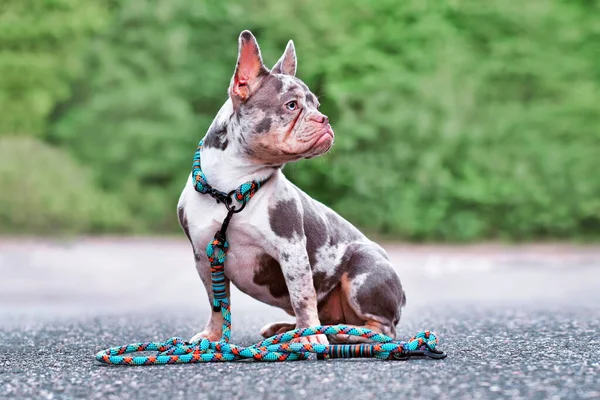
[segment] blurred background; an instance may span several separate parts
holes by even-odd
[[[224,101],[237,56],[237,37],[242,29],[250,29],[258,38],[266,65],[273,65],[292,38],[298,53],[298,74],[320,98],[323,112],[329,115],[336,134],[336,146],[327,156],[286,166],[285,174],[311,195],[329,205],[369,233],[400,240],[460,242],[490,240],[598,240],[600,230],[600,2],[591,0],[404,0],[302,0],[287,2],[271,0],[44,0],[3,0],[0,5],[0,234],[177,234],[176,202],[189,173],[195,147]]]
[[[5,398],[157,398],[198,398],[218,387],[228,388],[227,398],[295,398],[347,398],[598,398],[600,337],[600,0],[0,0],[0,391]],[[200,330],[210,312],[204,287],[193,266],[193,253],[177,222],[176,202],[191,170],[193,153],[225,99],[237,56],[237,39],[242,29],[250,29],[258,38],[266,65],[272,66],[293,38],[298,56],[298,75],[317,95],[336,132],[336,144],[328,155],[286,166],[284,173],[309,194],[332,207],[385,247],[408,295],[397,338],[408,338],[424,328],[436,331],[449,358],[436,366],[433,382],[399,379],[399,375],[431,376],[432,364],[416,362],[402,367],[357,363],[282,365],[275,371],[247,363],[236,366],[177,369],[179,385],[173,385],[173,369],[112,369],[95,366],[92,355],[107,346],[179,336],[187,339]],[[256,342],[263,324],[291,318],[280,310],[261,303],[232,288],[233,342],[246,345]]]

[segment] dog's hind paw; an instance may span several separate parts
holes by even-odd
[[[211,341],[215,342],[220,340],[221,334],[217,332],[210,332],[205,330],[203,331],[198,333],[192,337],[189,341],[190,342],[195,342],[200,341],[200,340],[205,338]]]
[[[273,322],[275,323],[268,324],[263,327],[260,332],[263,337],[268,338],[275,335],[287,332],[296,328],[296,324],[289,322]]]

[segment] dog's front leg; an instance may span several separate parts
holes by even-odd
[[[207,260],[197,253],[196,249],[194,249],[194,254],[196,262],[196,269],[206,289],[208,297],[210,310],[208,320],[203,331],[199,332],[190,339],[190,341],[196,341],[205,338],[209,339],[211,341],[218,341],[221,339],[223,322],[221,311],[214,311],[212,307],[213,301],[211,274],[210,266]],[[229,279],[225,278],[225,288],[228,298],[230,295],[230,283]]]
[[[317,306],[317,298],[307,253],[304,246],[294,246],[294,249],[281,249],[279,256],[281,267],[289,294],[292,308],[296,317],[296,328],[306,328],[311,326],[320,325]],[[305,342],[329,344],[325,335],[315,335],[298,339],[299,342]]]

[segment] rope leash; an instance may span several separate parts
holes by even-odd
[[[135,366],[230,361],[249,359],[264,361],[283,361],[306,360],[311,354],[316,354],[318,359],[343,358],[375,358],[387,360],[404,360],[416,356],[442,359],[446,357],[445,353],[436,349],[438,341],[436,335],[429,331],[421,331],[407,342],[397,341],[390,337],[366,328],[343,325],[320,325],[307,328],[297,329],[273,336],[248,347],[239,346],[229,343],[231,334],[231,313],[229,299],[226,295],[224,265],[229,245],[226,239],[226,231],[233,214],[240,212],[264,182],[246,182],[230,193],[220,192],[209,185],[200,167],[201,140],[194,157],[192,176],[195,188],[200,193],[208,194],[227,207],[228,213],[214,239],[207,245],[206,252],[211,268],[211,279],[213,295],[213,311],[220,311],[223,318],[221,341],[210,341],[206,338],[190,343],[186,342],[176,336],[164,342],[144,342],[115,347],[100,351],[95,356],[98,361],[106,364]],[[375,343],[349,345],[326,345],[314,343],[292,343],[296,339],[318,334],[331,335],[340,334],[365,338]],[[157,351],[154,356],[126,356],[130,353]],[[233,205],[232,196],[242,205],[238,206]]]
[[[386,360],[405,360],[413,356],[426,356],[440,359],[446,357],[445,353],[435,350],[437,339],[433,333],[426,331],[420,333],[408,342],[397,342],[391,338],[368,329],[339,325],[334,326],[319,326],[289,331],[264,340],[254,345],[246,347],[239,346],[222,341],[214,342],[205,339],[192,343],[187,343],[178,337],[171,338],[164,342],[154,342],[136,343],[120,347],[116,347],[101,351],[96,356],[97,360],[107,364],[136,366],[231,361],[246,359],[262,361],[291,361],[308,359],[310,353],[316,354],[319,359],[340,358],[376,358]],[[316,334],[345,334],[370,338],[376,344],[346,345],[329,345],[305,343],[288,343],[294,339]],[[127,354],[146,351],[158,351],[155,356],[125,356]]]

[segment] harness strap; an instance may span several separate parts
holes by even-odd
[[[263,184],[267,182],[270,177],[262,181],[251,181],[243,183],[235,190],[229,193],[222,192],[212,187],[207,181],[206,177],[201,168],[201,158],[200,154],[203,146],[203,140],[201,140],[194,155],[192,170],[192,177],[195,190],[203,194],[208,194],[216,199],[220,203],[229,204],[232,195],[236,195],[233,197],[239,202],[246,202],[250,200]]]

